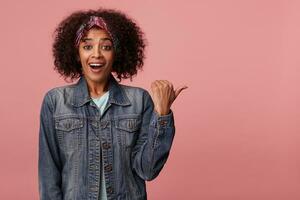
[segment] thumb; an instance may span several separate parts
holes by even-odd
[[[181,92],[183,90],[188,88],[186,85],[185,86],[181,86],[177,88],[176,87],[175,94],[175,98],[177,98],[177,97]]]

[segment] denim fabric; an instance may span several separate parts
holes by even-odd
[[[92,98],[92,99],[97,106],[98,106],[100,110],[100,114],[102,114],[107,103],[109,95],[109,91],[108,91],[100,97],[98,98]],[[104,174],[104,170],[103,161],[101,164],[101,176],[100,180],[101,184],[100,185],[100,189],[99,200],[107,200],[107,196],[105,184]],[[101,153],[100,156],[102,155],[102,152],[99,153]]]
[[[148,92],[141,88],[119,84],[112,75],[109,80],[109,99],[102,115],[90,96],[85,78],[82,76],[76,84],[54,88],[47,92],[42,103],[40,117],[39,146],[39,192],[41,200],[99,200],[101,163],[103,162],[107,196],[108,199],[125,200],[147,200],[145,181],[153,180],[160,172],[167,160],[175,133],[174,119],[172,109],[168,115],[160,116],[155,112],[153,102]]]

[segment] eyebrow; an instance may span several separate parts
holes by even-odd
[[[85,42],[89,41],[93,41],[95,39],[89,38],[85,38],[81,41]],[[109,38],[100,38],[100,42],[101,40],[104,41],[108,40],[112,42],[113,41]]]

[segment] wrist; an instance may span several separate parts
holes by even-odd
[[[163,110],[159,110],[155,109],[155,111],[159,116],[168,115],[170,113],[170,109]]]

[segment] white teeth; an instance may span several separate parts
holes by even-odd
[[[90,66],[103,66],[100,64],[92,64],[91,62]]]

